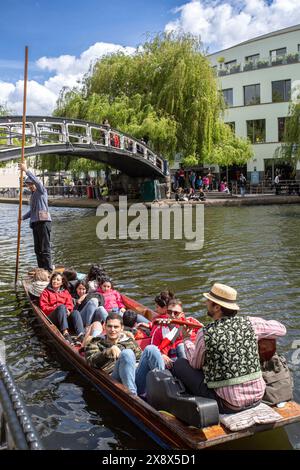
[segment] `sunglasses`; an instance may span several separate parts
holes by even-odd
[[[171,315],[171,314],[178,315],[184,313],[181,311],[171,310],[167,310],[167,313]]]

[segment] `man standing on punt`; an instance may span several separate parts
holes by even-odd
[[[258,317],[237,315],[239,308],[236,302],[237,296],[236,290],[228,286],[215,282],[210,292],[203,294],[206,299],[208,314],[213,321],[199,331],[194,345],[187,336],[187,329],[182,333],[185,337],[184,344],[187,359],[179,359],[174,363],[173,372],[181,380],[193,395],[211,398],[217,401],[221,413],[231,413],[254,407],[260,403],[264,395],[265,385],[261,371],[258,349],[258,340],[265,338],[272,339],[286,335],[286,328],[280,322],[273,320],[267,321]]]
[[[47,191],[43,185],[32,172],[27,169],[26,163],[20,163],[19,166],[20,171],[24,171],[26,174],[25,185],[31,191],[30,204],[30,210],[23,215],[22,220],[30,219],[30,226],[33,232],[34,246],[38,267],[52,272],[53,268],[51,258],[50,238],[51,228],[51,217],[48,208],[48,196]]]

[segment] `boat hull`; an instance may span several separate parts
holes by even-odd
[[[116,406],[135,424],[140,428],[162,448],[171,449],[202,449],[249,436],[259,432],[275,428],[300,421],[300,405],[294,402],[290,402],[283,408],[275,410],[281,415],[282,419],[274,423],[266,425],[259,425],[237,432],[231,432],[221,425],[217,425],[201,429],[190,427],[172,415],[161,411],[157,411],[142,399],[130,393],[128,389],[101,370],[90,367],[75,347],[66,342],[59,330],[50,321],[37,305],[32,302],[29,297],[33,312],[38,320],[44,327],[45,332],[55,347],[81,375],[85,377],[101,394]],[[126,306],[150,317],[153,312],[133,300],[123,296],[123,301]],[[24,280],[23,285],[28,297],[28,284]]]

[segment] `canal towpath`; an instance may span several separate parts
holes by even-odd
[[[219,198],[210,197],[203,201],[180,201],[176,202],[175,199],[163,199],[150,202],[144,202],[145,205],[150,207],[154,203],[158,205],[168,204],[169,205],[175,204],[182,205],[191,205],[204,204],[204,206],[227,206],[225,207],[243,206],[285,204],[300,204],[300,197],[297,195],[266,195],[248,194],[243,197],[239,196]],[[97,208],[100,204],[109,203],[118,208],[118,201],[103,200],[71,197],[67,198],[61,197],[63,198],[48,198],[49,206],[58,207],[85,208]],[[15,204],[19,204],[19,198],[0,197],[0,203]],[[143,202],[139,200],[129,200],[130,203]],[[28,204],[28,199],[24,198],[23,200],[23,204]]]

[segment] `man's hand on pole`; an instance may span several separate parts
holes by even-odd
[[[25,162],[24,163],[20,163],[18,164],[19,168],[20,171],[24,171],[26,174],[27,170],[27,166]]]

